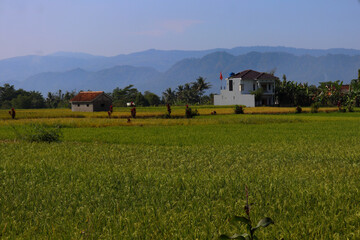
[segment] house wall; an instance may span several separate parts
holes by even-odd
[[[72,111],[77,112],[93,112],[93,104],[91,103],[76,102],[72,102],[71,106],[72,110]]]
[[[94,106],[94,111],[109,111],[110,109],[110,105],[112,105],[112,100],[106,96],[105,95],[101,95],[93,102]]]
[[[231,80],[233,80],[233,92],[240,92],[240,86],[242,83],[241,94],[251,94],[251,93],[253,90],[253,84],[255,83],[256,90],[258,88],[256,83],[252,80],[243,80],[235,78]],[[229,90],[229,82],[228,80],[226,81],[227,85],[226,86],[226,90]]]
[[[255,105],[258,106],[263,106],[263,105],[267,106],[271,105],[270,106],[275,104],[274,97],[273,95],[266,95],[262,96],[261,100],[256,102]]]
[[[222,90],[220,95],[214,95],[214,105],[244,105],[248,107],[255,107],[255,96],[250,94],[241,94],[238,92],[231,92],[226,90]]]
[[[273,99],[275,86],[275,82],[272,80],[263,80],[259,81],[251,80],[243,80],[240,78],[231,78],[233,79],[226,79],[226,89],[222,90],[221,91],[220,95],[214,95],[214,105],[244,105],[248,107],[255,107],[255,105],[273,105],[274,103]],[[263,97],[265,101],[261,100],[255,104],[255,96],[251,93],[256,90],[264,85],[264,92]],[[229,91],[230,80],[232,80],[233,84],[233,90]],[[255,83],[255,88],[253,87]]]

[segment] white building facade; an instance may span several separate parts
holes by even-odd
[[[275,101],[275,83],[276,77],[272,75],[267,73],[263,73],[251,70],[245,70],[245,71],[234,74],[225,79],[226,83],[225,89],[221,90],[220,95],[214,95],[214,105],[244,105],[248,107],[263,106],[263,105],[268,106],[274,105]],[[260,89],[262,89],[258,99],[255,99],[255,95],[252,93]]]

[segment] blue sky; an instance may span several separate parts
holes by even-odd
[[[184,0],[180,1],[168,0],[0,0],[0,59],[17,56],[33,54],[44,55],[59,51],[83,52],[99,55],[111,56],[124,53],[129,53],[153,48],[167,50],[171,49],[186,50],[197,50],[215,48],[230,48],[238,46],[283,46],[303,48],[351,48],[360,49],[360,0]]]

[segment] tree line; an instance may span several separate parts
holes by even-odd
[[[169,88],[164,92],[161,97],[156,94],[149,91],[141,92],[136,89],[132,84],[122,88],[117,87],[107,94],[113,98],[113,106],[122,107],[126,106],[127,103],[132,102],[136,103],[136,106],[155,106],[165,104],[175,104],[179,105],[192,104],[212,104],[212,94],[208,95],[204,95],[205,90],[209,89],[211,86],[204,78],[200,77],[195,82],[187,83],[183,86],[181,85],[174,91]],[[42,108],[66,108],[70,107],[70,100],[78,93],[74,91],[65,91],[59,90],[54,93],[49,92],[45,98],[39,91],[26,91],[22,89],[15,89],[14,85],[5,84],[0,87],[0,108],[4,109],[15,108],[21,109]]]
[[[126,106],[126,103],[133,102],[138,106],[154,106],[166,104],[176,105],[197,104],[212,104],[212,94],[208,95],[204,95],[205,91],[211,87],[211,84],[207,82],[205,78],[199,77],[196,81],[180,85],[173,91],[170,87],[163,92],[161,97],[160,97],[154,93],[147,91],[143,93],[139,92],[133,85],[126,86],[125,88],[115,88],[112,93],[108,93],[113,99],[113,106]]]
[[[322,82],[318,85],[320,86],[310,85],[307,83],[298,83],[294,81],[288,81],[286,75],[283,75],[282,80],[277,79],[275,85],[275,95],[278,105],[283,106],[309,106],[314,103],[317,103],[323,106],[332,106],[351,105],[360,106],[360,68],[358,71],[358,78],[351,80],[350,84],[345,87],[342,80]]]
[[[275,97],[278,106],[309,106],[314,103],[318,103],[324,106],[332,106],[352,104],[356,106],[360,106],[360,68],[358,71],[358,78],[351,80],[348,92],[343,90],[343,82],[339,80],[335,81],[323,82],[318,86],[288,80],[285,74],[281,79],[277,79],[275,85]],[[212,85],[202,77],[198,77],[196,81],[187,83],[180,85],[175,89],[167,88],[160,97],[157,94],[147,91],[143,93],[137,90],[132,84],[122,88],[117,87],[107,94],[113,98],[113,105],[119,107],[126,106],[127,103],[133,102],[138,106],[154,106],[168,104],[174,105],[199,104],[213,104],[213,94],[205,95],[205,91],[209,89]],[[26,91],[22,89],[15,89],[14,85],[5,84],[0,87],[0,108],[4,109],[15,108],[25,109],[34,108],[66,108],[70,107],[69,101],[78,93],[74,91],[64,91],[59,90],[53,94],[49,92],[45,98],[41,93],[36,91]],[[261,98],[262,91],[252,92],[257,98]]]
[[[0,86],[0,108],[4,109],[13,108],[27,109],[36,108],[52,108],[69,107],[69,100],[77,94],[74,92],[66,92],[64,93],[60,90],[54,94],[49,92],[47,98],[44,98],[40,92],[36,91],[26,91],[22,89],[15,89],[14,85],[7,84],[2,85],[4,86]]]

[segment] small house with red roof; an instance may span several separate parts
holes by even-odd
[[[226,80],[226,86],[219,95],[214,95],[214,105],[244,105],[248,107],[261,106],[270,106],[275,104],[275,82],[277,77],[267,73],[254,71],[255,70],[246,70],[235,74],[232,72]],[[261,92],[256,100],[254,92]]]
[[[75,97],[70,100],[72,111],[85,112],[107,111],[109,111],[112,104],[112,98],[106,94],[102,91],[89,91],[85,92],[79,92]]]

